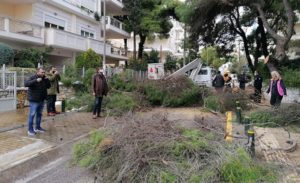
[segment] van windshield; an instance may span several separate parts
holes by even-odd
[[[198,74],[199,75],[207,75],[208,74],[208,70],[204,69],[206,70],[203,70],[201,69]]]

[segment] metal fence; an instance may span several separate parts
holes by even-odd
[[[17,94],[16,87],[16,72],[7,71],[5,67],[5,65],[3,65],[1,70],[0,71],[0,111],[3,111],[12,110],[16,109],[17,97],[16,92]]]

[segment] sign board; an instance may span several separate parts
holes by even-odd
[[[152,64],[148,64],[148,79],[155,80],[162,79],[164,76],[164,64],[162,63],[150,63]]]

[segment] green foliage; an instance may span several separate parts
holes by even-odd
[[[150,84],[148,85],[143,86],[145,94],[146,94],[146,99],[153,105],[161,105],[163,104],[164,98],[166,94],[166,92],[159,88],[154,86],[155,85]]]
[[[159,56],[159,52],[155,50],[152,49],[150,52],[148,57],[146,61],[148,62],[146,63],[159,63],[159,58],[160,60]]]
[[[179,77],[181,78],[174,79],[177,81],[169,80],[155,81],[146,83],[140,86],[141,91],[144,95],[145,93],[146,100],[150,102],[150,104],[155,105],[161,105],[169,107],[190,106],[194,105],[201,104],[202,100],[203,100],[201,95],[206,94],[206,89],[195,85],[189,79],[184,77]]]
[[[299,70],[285,68],[282,70],[283,76],[283,80],[286,86],[289,87],[300,87],[300,79],[299,81],[300,75],[300,70],[298,69]]]
[[[14,52],[12,48],[7,45],[3,43],[0,43],[0,65],[7,64],[11,61],[13,60],[14,56]]]
[[[230,93],[226,92],[228,93],[224,93],[221,95],[209,95],[208,97],[204,98],[204,107],[205,107],[214,111],[224,112],[229,111],[234,111],[236,108],[236,101],[238,100],[242,109],[242,110],[249,109],[249,107],[247,104],[249,103],[249,99],[247,95],[244,93]]]
[[[207,97],[204,100],[204,107],[205,107],[214,111],[221,111],[221,107],[220,103],[219,98],[218,96],[213,96],[211,95]]]
[[[73,109],[77,109],[87,106],[82,110],[86,112],[91,112],[93,107],[94,101],[94,96],[93,96],[89,93],[81,93],[76,96],[77,97],[71,98],[66,100],[66,108],[69,110]]]
[[[65,72],[62,76],[61,81],[65,87],[71,87],[74,81],[75,82],[77,80],[81,79],[75,67],[76,66],[69,64],[71,65],[66,65]]]
[[[137,106],[137,102],[132,95],[126,93],[120,92],[114,92],[109,95],[108,96],[104,102],[104,104],[103,104],[106,109],[110,111],[110,115],[114,115],[119,116],[127,112],[134,110]]]
[[[164,64],[164,69],[168,71],[176,70],[177,67],[176,62],[177,64],[177,59],[171,55],[169,53],[166,58],[166,62]]]
[[[259,126],[266,126],[275,127],[288,125],[292,123],[299,125],[300,123],[300,105],[298,104],[288,104],[290,105],[285,105],[276,110],[269,110],[271,109],[261,111],[257,111],[253,112],[249,115],[251,122]]]
[[[37,67],[38,65],[38,63],[45,64],[47,63],[47,54],[51,52],[52,52],[53,48],[51,47],[46,47],[45,49],[29,48],[18,51],[17,56],[18,54],[18,60],[15,61],[15,66],[18,67],[30,67],[28,68]]]
[[[205,64],[209,66],[214,66],[212,67],[218,68],[224,63],[220,58],[220,56],[218,52],[216,47],[206,47],[208,48],[203,48],[201,54],[200,54],[202,59],[203,59]]]
[[[131,69],[138,71],[147,71],[148,64],[147,61],[143,60],[134,60],[132,57],[129,61],[129,65],[128,68]]]
[[[278,178],[274,170],[251,159],[251,158],[243,149],[239,149],[236,154],[232,155],[228,155],[228,159],[227,160],[222,166],[220,172],[221,170],[221,176],[224,182],[238,183],[242,182],[244,183],[263,182],[267,182],[274,183],[278,181]]]
[[[72,158],[73,162],[79,164],[80,166],[89,168],[94,166],[96,164],[99,157],[99,153],[97,153],[97,149],[100,142],[101,143],[105,136],[106,135],[102,132],[93,132],[89,137],[89,139],[87,143],[81,142],[73,145],[72,152]]]
[[[136,88],[136,86],[134,82],[133,81],[130,71],[127,70],[126,72],[116,75],[110,78],[109,83],[109,87],[114,89],[122,91],[131,92],[135,90]]]
[[[199,102],[201,91],[201,90],[197,85],[196,87],[195,85],[190,88],[185,89],[181,92],[179,96],[176,95],[175,96],[173,92],[168,92],[163,101],[163,105],[165,106],[172,107],[186,106],[190,106]]]
[[[75,62],[76,68],[80,68],[85,67],[86,69],[99,67],[102,66],[102,59],[96,52],[91,49],[86,50],[88,51],[82,53],[78,56],[76,58],[76,64]]]
[[[91,68],[87,70],[86,71],[83,79],[83,83],[87,90],[88,93],[90,91],[92,78],[96,71],[95,68]]]

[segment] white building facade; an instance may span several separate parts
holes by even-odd
[[[161,63],[164,63],[168,54],[172,55],[178,58],[182,58],[183,56],[183,51],[182,44],[184,37],[184,30],[182,24],[177,21],[173,20],[172,19],[173,28],[171,29],[169,34],[170,34],[169,38],[165,39],[159,39],[157,35],[154,40],[146,40],[145,44],[144,45],[144,52],[148,53],[152,50],[158,51],[159,52],[160,60]],[[128,51],[131,56],[133,52],[133,38],[132,38],[128,40]],[[138,46],[140,40],[138,35],[136,38],[136,51],[138,51]]]
[[[121,15],[125,14],[122,10],[123,6],[122,0],[4,0],[0,0],[0,42],[10,45],[13,49],[18,50],[33,47],[39,48],[49,46],[53,47],[53,51],[49,54],[49,62],[54,65],[61,65],[67,62],[74,62],[76,56],[90,48],[100,55],[104,55],[104,45],[106,45],[106,59],[107,63],[117,63],[121,60],[128,60],[124,48],[115,46],[108,41],[111,39],[126,39],[130,37],[129,33],[125,31],[123,23],[118,20],[113,18],[114,15]],[[105,9],[106,11],[106,24],[96,21],[93,14],[98,11],[103,17],[104,1],[106,5]],[[104,26],[105,28],[107,44],[104,44]]]

